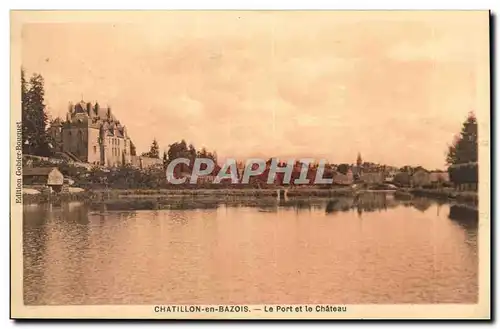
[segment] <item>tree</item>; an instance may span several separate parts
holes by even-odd
[[[348,173],[349,169],[349,165],[347,164],[339,164],[337,168],[337,171],[342,174],[346,175]]]
[[[130,145],[130,153],[132,156],[136,156],[136,149],[135,145],[131,140]]]
[[[191,155],[186,142],[183,140],[180,142],[176,142],[170,145],[169,146],[167,153],[167,157],[169,162],[170,162],[178,158],[184,158],[191,159],[190,155]],[[187,166],[187,165],[183,163],[175,167],[176,172],[182,172],[184,173],[190,171],[188,170],[190,166]],[[192,162],[189,163],[192,165]],[[194,150],[194,145],[193,148]]]
[[[392,182],[398,186],[410,186],[411,174],[409,171],[401,171],[396,174]]]
[[[198,151],[197,156],[197,157],[202,158],[207,158],[208,153],[205,147],[204,147],[200,150],[202,151]]]
[[[196,150],[193,144],[189,144],[188,153],[189,151],[189,158],[192,162],[196,158],[197,154]]]
[[[361,155],[359,152],[358,154],[356,163],[359,168],[362,164],[362,160]]]
[[[413,166],[406,165],[402,167],[401,167],[399,171],[402,172],[407,173],[411,175],[415,172],[415,168],[411,167]]]
[[[477,129],[477,122],[474,115],[471,111],[464,122],[460,133],[455,139],[452,145],[448,147],[448,152],[446,161],[449,166],[448,169],[450,181],[454,183],[456,187],[460,188],[465,184],[466,187],[471,186],[475,189],[477,188],[478,176],[478,152]]]
[[[159,150],[159,146],[156,140],[157,139],[154,139],[152,145],[150,149],[150,156],[156,158],[160,158]]]
[[[163,166],[164,170],[166,170],[168,166],[168,159],[167,154],[164,150],[163,155]]]
[[[181,142],[176,142],[170,145],[169,144],[169,148],[167,152],[169,162],[170,161],[171,161],[178,158],[190,158],[189,153],[186,143],[183,139]]]
[[[460,164],[473,162],[477,162],[478,154],[477,127],[477,122],[474,114],[470,112],[466,120],[464,121],[460,135],[456,136],[453,144],[448,147],[448,152],[446,160],[447,164],[450,165]]]
[[[160,158],[159,149],[158,143],[157,143],[156,139],[154,139],[150,148],[150,151],[144,155],[149,157],[152,158]]]
[[[25,79],[25,72],[21,68],[22,118],[23,153],[45,156],[50,155],[51,151],[49,146],[50,140],[47,130],[48,117],[45,110],[44,97],[44,78],[39,74],[34,74],[27,83]]]

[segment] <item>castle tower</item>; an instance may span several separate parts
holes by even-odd
[[[52,121],[50,125],[49,132],[54,144],[53,146],[54,148],[57,152],[61,152],[62,150],[62,124],[60,118],[56,118],[56,119]]]
[[[361,167],[362,163],[362,160],[361,155],[358,151],[357,162],[356,160],[357,167]]]

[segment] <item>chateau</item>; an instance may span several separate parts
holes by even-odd
[[[101,107],[97,102],[93,104],[82,101],[74,105],[70,103],[65,122],[58,118],[53,121],[50,128],[50,132],[51,136],[55,142],[56,151],[60,152],[74,160],[92,164],[110,167],[131,163],[133,160],[131,154],[131,141],[127,133],[127,130],[113,114],[110,108]]]

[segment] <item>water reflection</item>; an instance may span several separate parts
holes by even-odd
[[[79,203],[53,205],[25,206],[23,220],[24,302],[31,305],[52,304],[68,304],[249,303],[473,303],[477,301],[477,211],[426,199],[397,200],[391,194],[365,193],[352,198],[320,199],[286,199],[205,201],[201,204],[194,198],[175,200],[168,209],[142,210],[102,210]]]
[[[469,206],[463,205],[459,205],[455,204],[450,206],[449,214],[448,218],[463,229],[464,229],[468,237],[467,242],[471,245],[475,252],[477,252],[477,243],[478,227],[479,217],[478,210]]]

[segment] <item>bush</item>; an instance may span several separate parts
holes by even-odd
[[[409,173],[405,172],[400,172],[396,174],[393,180],[393,184],[399,187],[407,186],[411,185],[410,184],[411,177]]]

